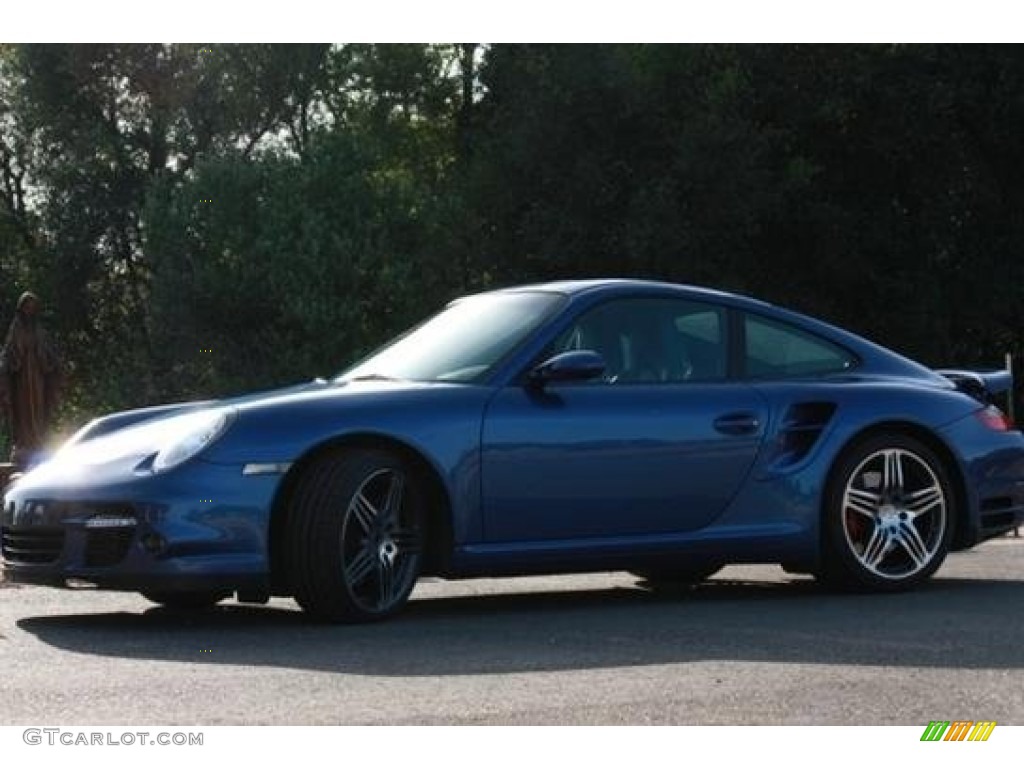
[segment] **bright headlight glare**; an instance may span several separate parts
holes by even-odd
[[[219,437],[226,429],[230,423],[233,412],[229,411],[197,412],[175,419],[174,428],[167,434],[153,460],[152,467],[154,472],[162,472],[174,468],[195,456]]]

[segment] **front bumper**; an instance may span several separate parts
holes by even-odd
[[[164,475],[142,474],[109,482],[34,482],[31,473],[7,489],[0,514],[0,548],[5,578],[10,582],[62,586],[93,585],[104,589],[180,591],[202,590],[264,592],[270,587],[267,536],[272,501],[280,475],[243,476],[240,466],[217,465],[195,460]]]

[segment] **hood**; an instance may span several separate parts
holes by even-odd
[[[337,407],[344,401],[383,405],[411,391],[450,390],[457,386],[441,383],[378,380],[329,383],[319,379],[298,385],[221,400],[189,402],[152,407],[117,413],[94,420],[70,439],[54,454],[28,472],[20,482],[45,482],[53,476],[75,477],[76,482],[84,482],[101,474],[107,476],[167,471],[221,441],[222,434],[235,432],[238,444],[244,447],[260,445],[259,432],[270,424],[278,432],[269,442],[276,447],[284,444],[299,424],[324,424],[329,416],[351,411]],[[299,413],[314,414],[314,418],[297,419]]]
[[[230,398],[216,400],[194,401],[153,406],[118,412],[92,420],[72,436],[62,447],[66,447],[99,437],[130,426],[204,409],[222,407],[239,406],[249,403],[280,399],[292,395],[338,388],[321,379],[316,379],[312,381],[277,389]]]
[[[62,446],[62,450],[74,445],[148,422],[155,422],[197,411],[211,409],[234,409],[242,412],[272,408],[312,401],[328,400],[360,395],[421,389],[449,388],[457,385],[440,382],[423,382],[380,379],[349,381],[329,381],[319,378],[311,381],[285,387],[216,400],[195,401],[154,406],[114,413],[91,421],[75,434]]]

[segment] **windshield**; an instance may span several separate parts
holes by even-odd
[[[474,382],[479,380],[532,333],[564,299],[561,294],[523,291],[474,296],[459,300],[419,326],[406,333],[339,376],[340,380],[369,379],[373,378],[440,381]]]

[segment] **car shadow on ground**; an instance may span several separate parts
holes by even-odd
[[[186,615],[156,607],[137,613],[125,612],[45,616],[19,619],[17,626],[51,646],[81,654],[210,664],[261,665],[352,674],[406,676],[477,674],[616,667],[712,660],[993,669],[1016,669],[1024,666],[1021,639],[1024,635],[1024,582],[937,577],[914,592],[888,595],[832,594],[808,580],[758,582],[717,579],[695,588],[673,592],[652,591],[641,586],[478,596],[439,596],[413,600],[399,617],[374,625],[336,626],[311,624],[296,608],[226,604],[199,614]]]

